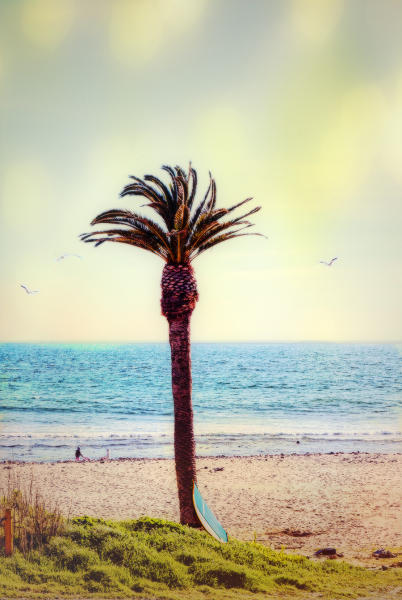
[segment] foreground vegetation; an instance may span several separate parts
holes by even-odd
[[[162,520],[146,518],[118,522],[82,517],[71,520],[58,536],[51,537],[37,548],[24,553],[18,550],[10,557],[0,556],[0,598],[92,597],[136,597],[158,599],[200,598],[222,599],[271,598],[322,598],[335,599],[367,597],[384,598],[388,590],[394,589],[402,584],[402,569],[392,569],[385,571],[371,571],[342,562],[327,560],[320,562],[271,550],[259,544],[241,542],[231,539],[228,544],[221,544],[204,532]]]

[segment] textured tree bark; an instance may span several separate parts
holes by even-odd
[[[180,523],[192,526],[200,526],[193,506],[192,495],[193,481],[196,481],[195,444],[193,425],[192,392],[191,360],[190,345],[190,324],[191,312],[187,312],[169,319],[169,339],[171,350],[172,386],[174,405],[174,440],[176,475],[177,480],[180,512]]]
[[[199,522],[194,509],[192,499],[193,484],[196,480],[195,445],[193,426],[192,389],[190,339],[190,321],[192,312],[198,299],[197,285],[191,265],[187,264],[168,264],[164,267],[161,284],[162,292],[161,305],[162,313],[167,319],[169,323],[169,338],[171,350],[172,385],[174,407],[174,440],[176,472],[180,511],[180,523],[192,526],[199,526]]]

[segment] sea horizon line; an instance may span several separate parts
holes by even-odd
[[[383,340],[377,339],[371,340],[347,339],[339,340],[307,339],[259,340],[251,339],[249,340],[192,340],[191,345],[212,344],[254,344],[258,345],[279,344],[355,344],[380,345],[384,344],[391,345],[395,345],[402,344],[402,340]],[[1,345],[23,344],[42,345],[104,345],[117,345],[146,344],[150,345],[159,344],[169,344],[168,338],[163,340],[0,340]]]

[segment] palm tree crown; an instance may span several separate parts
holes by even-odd
[[[253,225],[246,218],[259,211],[261,207],[256,207],[238,217],[227,220],[223,219],[239,207],[253,199],[248,198],[228,208],[216,209],[216,184],[210,173],[210,182],[203,200],[196,204],[195,199],[197,184],[197,173],[190,165],[187,173],[178,166],[174,168],[167,166],[161,167],[170,174],[171,181],[168,186],[155,176],[145,175],[143,179],[130,175],[133,182],[125,186],[120,196],[132,195],[145,197],[149,202],[143,206],[152,208],[159,216],[162,221],[162,225],[149,218],[132,211],[121,209],[112,209],[99,214],[90,224],[111,224],[119,228],[82,234],[81,239],[86,242],[93,242],[97,246],[105,242],[116,242],[129,244],[141,248],[159,256],[170,265],[187,265],[206,250],[222,242],[244,235],[262,235],[250,232],[239,233]]]

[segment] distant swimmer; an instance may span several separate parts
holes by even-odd
[[[30,289],[26,286],[22,284],[20,284],[20,288],[21,287],[25,290],[27,294],[34,294],[39,293],[39,290],[28,290]]]
[[[325,265],[330,267],[338,258],[339,257],[335,257],[333,258],[328,262],[324,261],[320,261],[321,264],[325,264]]]
[[[56,261],[60,261],[66,258],[71,257],[76,257],[80,259],[83,257],[77,254],[65,254],[60,256],[56,259]]]

